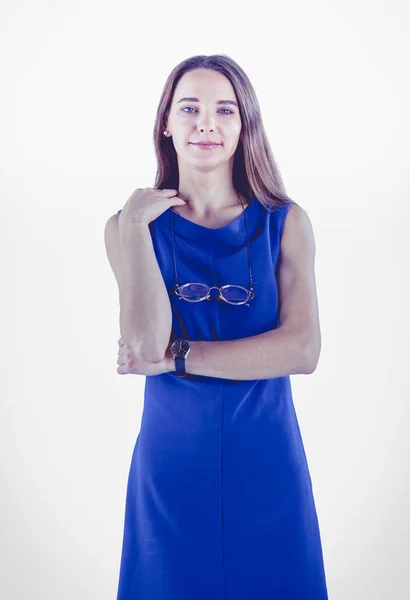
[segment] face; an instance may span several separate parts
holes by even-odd
[[[240,138],[241,128],[241,121],[235,93],[230,81],[223,75],[212,70],[197,69],[183,75],[176,87],[173,97],[166,129],[172,137],[174,146],[178,156],[178,160],[200,167],[214,166],[227,161],[234,155]],[[205,149],[192,142],[209,141],[218,143],[216,147]]]

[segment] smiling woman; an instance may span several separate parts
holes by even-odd
[[[315,245],[311,224],[306,212],[287,195],[264,130],[255,92],[246,73],[227,55],[192,56],[175,67],[167,79],[159,103],[154,131],[158,167],[153,191],[139,191],[127,204],[121,216],[121,253],[112,251],[119,273],[122,259],[128,266],[127,277],[122,279],[121,307],[123,323],[139,323],[139,331],[127,331],[130,338],[139,339],[139,348],[151,348],[152,369],[146,368],[143,417],[129,468],[123,542],[117,600],[273,600],[328,600],[319,526],[307,460],[292,397],[290,374],[313,372],[320,355],[320,338],[314,270]],[[128,374],[125,350],[121,350],[118,373]],[[135,208],[141,222],[134,224],[130,216]],[[155,216],[141,223],[150,209]],[[186,204],[173,202],[177,194]],[[164,339],[170,344],[160,352]]]

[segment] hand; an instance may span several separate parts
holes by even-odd
[[[169,208],[173,206],[187,205],[187,202],[178,196],[178,190],[174,189],[141,188],[137,188],[132,194],[124,206],[119,216],[118,220],[120,233],[127,223],[138,223],[147,225],[158,217]]]
[[[171,360],[172,356],[167,350],[166,354],[159,363],[151,363],[137,359],[131,348],[125,344],[124,340],[121,337],[118,341],[119,347],[117,363],[119,365],[117,369],[117,374],[137,374],[149,376],[161,374],[174,370],[174,368]]]

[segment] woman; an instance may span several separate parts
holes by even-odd
[[[117,600],[327,600],[327,593],[320,534],[308,465],[293,402],[289,375],[314,372],[319,358],[321,342],[314,271],[315,244],[311,224],[306,212],[286,194],[265,133],[255,92],[245,72],[227,55],[194,56],[180,63],[168,76],[159,104],[153,137],[159,164],[154,188],[136,190],[119,213],[109,218],[105,232],[107,253],[120,289],[120,345],[117,372],[146,375],[143,416],[130,467],[126,501],[124,534]]]

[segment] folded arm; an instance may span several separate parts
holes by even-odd
[[[206,376],[240,380],[263,379],[295,374],[309,374],[315,370],[319,359],[321,344],[321,338],[314,268],[315,254],[315,244],[312,226],[306,211],[298,205],[292,205],[288,211],[283,229],[278,267],[278,278],[280,321],[281,327],[251,337],[225,341],[190,341],[191,350],[185,361],[185,369],[187,373]],[[175,371],[175,364],[168,344],[165,359],[169,371]]]

